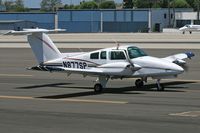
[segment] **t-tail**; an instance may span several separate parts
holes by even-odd
[[[56,59],[61,58],[61,54],[57,47],[55,45],[46,33],[53,32],[65,31],[61,29],[50,30],[42,29],[25,29],[22,31],[10,31],[5,35],[27,35],[27,38],[30,45],[37,60],[39,64],[42,64],[48,61]]]

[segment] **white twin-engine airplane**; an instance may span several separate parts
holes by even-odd
[[[60,52],[51,40],[46,33],[63,31],[59,29],[54,30],[38,29],[27,29],[23,31],[9,31],[6,35],[27,35],[28,41],[35,55],[39,65],[29,68],[31,70],[45,71],[54,72],[62,72],[67,74],[68,76],[73,73],[82,74],[84,77],[88,75],[97,77],[96,83],[94,86],[94,92],[101,92],[105,88],[107,83],[109,79],[137,78],[138,78],[135,82],[136,87],[141,88],[144,86],[144,82],[147,82],[147,78],[151,77],[152,78],[157,80],[157,90],[164,90],[164,87],[160,84],[160,80],[164,78],[172,78],[184,72],[184,69],[180,66],[183,66],[186,62],[182,59],[190,58],[194,56],[193,52],[182,53],[162,58],[153,57],[148,55],[142,50],[136,47],[131,45],[123,46],[119,46],[88,52],[62,53]]]
[[[191,24],[190,26],[189,24],[184,26],[180,28],[179,29],[180,32],[181,30],[184,35],[187,30],[191,35],[193,31],[200,31],[200,25],[195,25]]]

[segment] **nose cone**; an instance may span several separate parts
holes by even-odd
[[[184,26],[184,27],[179,28],[180,31],[183,31],[187,29],[188,28]]]

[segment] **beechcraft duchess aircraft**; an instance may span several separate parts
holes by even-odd
[[[148,80],[146,79],[150,77],[157,80],[157,90],[164,90],[164,87],[160,85],[160,80],[164,78],[176,77],[180,74],[184,72],[184,70],[182,66],[186,63],[184,59],[193,57],[195,55],[191,52],[182,53],[162,58],[158,58],[149,56],[142,50],[136,47],[131,45],[123,46],[119,46],[88,52],[65,53],[61,53],[54,44],[51,40],[46,33],[62,31],[61,29],[50,30],[42,29],[25,29],[22,31],[9,31],[6,35],[27,35],[28,41],[38,62],[37,66],[29,68],[31,70],[45,71],[54,72],[63,72],[69,75],[73,73],[82,74],[84,77],[88,75],[97,77],[96,83],[94,86],[94,92],[101,92],[105,88],[109,79],[138,78],[135,82],[136,87],[142,88],[144,84]]]
[[[191,35],[193,31],[200,31],[200,25],[195,25],[191,24],[191,25],[188,24],[180,28],[179,29],[180,32],[181,30],[184,35],[187,30]]]

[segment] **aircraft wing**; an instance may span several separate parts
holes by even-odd
[[[98,68],[85,69],[81,69],[67,68],[61,68],[68,73],[71,73],[69,74],[73,73],[87,75],[99,75],[106,76],[106,73],[105,73],[101,70]]]
[[[40,66],[34,66],[36,67],[31,67],[27,68],[27,70],[31,70],[42,71],[48,71],[52,72],[55,71],[60,72],[58,71],[63,72],[64,72],[64,71],[69,74],[76,73],[76,74],[91,75],[99,75],[106,76],[107,74],[103,72],[103,71],[98,68],[84,69],[68,68],[60,67],[56,67]]]
[[[183,53],[177,54],[163,58],[164,60],[168,60],[167,61],[176,63],[181,64],[185,64],[184,58],[185,59],[189,58],[190,60],[194,55],[195,57],[195,54],[191,52],[185,52],[187,53]]]

